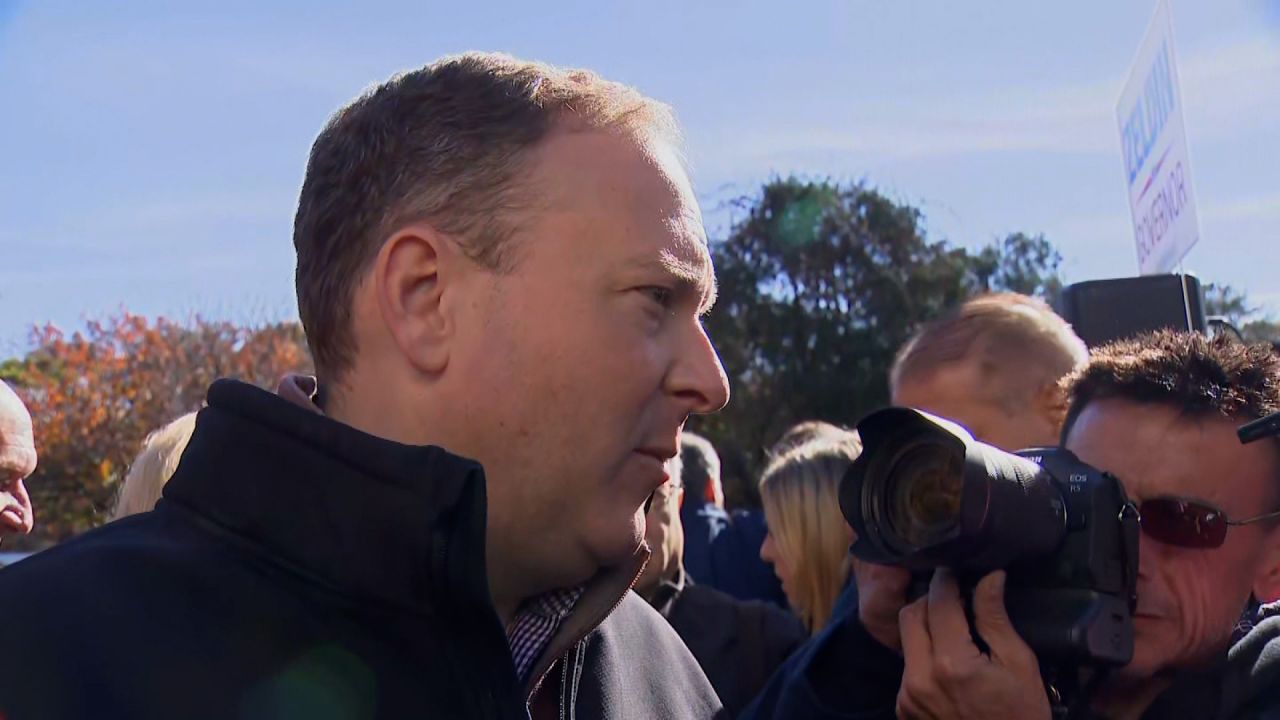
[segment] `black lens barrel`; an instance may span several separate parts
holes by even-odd
[[[863,560],[922,569],[943,566],[980,572],[1011,566],[1021,560],[1046,555],[1058,547],[1066,533],[1066,507],[1061,491],[1050,475],[1035,462],[975,441],[965,429],[948,421],[911,408],[890,408],[869,415],[857,425],[865,449],[843,479],[840,494],[842,511],[858,536],[851,551]]]

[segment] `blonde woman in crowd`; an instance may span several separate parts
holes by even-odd
[[[123,484],[111,519],[116,520],[134,514],[151,511],[160,498],[162,489],[176,469],[194,428],[197,413],[191,412],[152,432],[145,440],[143,449],[133,462]]]
[[[760,550],[761,558],[773,566],[791,606],[812,634],[822,629],[830,618],[838,597],[850,578],[849,546],[852,540],[852,532],[841,513],[838,502],[838,489],[841,478],[862,449],[856,433],[829,426],[830,430],[815,434],[808,440],[784,450],[772,458],[762,477],[760,489],[769,532]]]

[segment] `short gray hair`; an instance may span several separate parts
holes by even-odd
[[[707,497],[706,489],[709,484],[719,485],[721,481],[721,461],[714,447],[707,439],[689,432],[683,432],[680,441],[681,446],[680,455],[682,470],[681,477],[687,493],[697,498]]]

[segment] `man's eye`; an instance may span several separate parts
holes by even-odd
[[[669,288],[656,287],[647,287],[640,289],[652,300],[663,309],[669,309],[673,299],[673,293]]]

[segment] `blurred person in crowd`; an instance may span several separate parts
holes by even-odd
[[[738,508],[730,512],[725,510],[720,458],[710,441],[687,431],[682,436],[682,475],[685,499],[680,511],[684,534],[684,564],[686,574],[700,584],[711,587],[743,600],[762,600],[785,608],[785,598],[775,575],[759,556],[759,548],[767,532],[761,511]]]
[[[1056,445],[1065,408],[1065,395],[1059,384],[1062,378],[1088,360],[1088,350],[1068,324],[1040,299],[1015,293],[994,293],[973,298],[924,326],[899,350],[890,371],[891,403],[918,408],[954,421],[968,428],[978,439],[1009,451],[1040,445]],[[910,574],[901,568],[873,564],[850,558],[856,582],[848,583],[838,600],[834,616],[857,612],[860,623],[886,644],[895,645],[899,630],[898,616],[905,603]],[[773,684],[804,685],[812,658],[825,656],[821,648],[831,641],[830,633],[823,633],[803,652],[795,654]],[[833,431],[818,425],[792,428],[795,434]]]
[[[1220,718],[1239,720],[1280,716],[1280,618],[1266,607],[1255,625],[1239,638],[1237,628],[1252,596],[1274,596],[1280,585],[1280,527],[1275,520],[1280,503],[1280,443],[1274,437],[1242,445],[1235,432],[1242,423],[1280,411],[1280,359],[1265,345],[1247,346],[1226,336],[1210,339],[1195,333],[1165,331],[1102,347],[1064,382],[1068,404],[1062,437],[1064,446],[1084,462],[1117,476],[1142,516],[1133,660],[1107,676],[1088,702],[1096,717],[1146,720]],[[746,717],[972,718],[985,717],[1050,718],[1037,658],[1012,627],[1003,603],[1004,572],[1000,570],[980,580],[973,597],[974,628],[990,651],[976,648],[952,574],[939,570],[927,595],[903,607],[898,638],[881,637],[851,614],[830,631],[826,644],[808,651],[808,662],[785,683],[774,682]],[[1185,521],[1153,523],[1172,512]]]
[[[1066,408],[1066,397],[1060,381],[1088,361],[1088,349],[1068,324],[1041,299],[1015,293],[994,293],[972,299],[918,331],[898,353],[889,377],[893,405],[914,407],[952,420],[967,428],[976,439],[1010,452],[1029,447],[1057,445]],[[849,589],[859,597],[841,607],[857,606],[864,624],[887,643],[893,643],[898,635],[898,615],[904,603],[909,574],[904,570],[853,560],[857,582]]]
[[[725,500],[721,474],[721,461],[713,445],[705,438],[690,432],[683,432],[681,438],[681,449],[680,458],[681,476],[686,482],[684,489],[687,495],[695,497],[703,503],[725,509]]]
[[[1066,404],[1058,381],[1087,361],[1088,349],[1066,322],[1041,299],[1014,293],[996,293],[970,300],[940,319],[924,326],[899,352],[891,369],[890,383],[892,404],[917,408],[961,423],[980,441],[1011,451],[1028,447],[1056,444]]]
[[[820,631],[830,619],[838,598],[850,578],[849,547],[853,533],[839,510],[838,495],[839,482],[861,450],[856,432],[843,432],[838,435],[822,433],[774,458],[762,474],[760,490],[769,531],[760,551],[760,557],[771,565],[781,582],[791,607],[799,616],[811,634]]]
[[[686,418],[720,409],[729,398],[726,377],[700,320],[715,298],[715,281],[700,211],[681,157],[671,109],[596,74],[474,52],[401,74],[371,89],[333,116],[312,147],[294,224],[298,307],[317,368],[318,385],[278,395],[229,379],[214,382],[183,457],[156,510],[110,524],[0,572],[0,613],[24,620],[0,639],[0,709],[9,719],[91,717],[300,717],[335,712],[354,717],[543,718],[709,718],[723,713],[710,684],[675,631],[630,588],[646,561],[644,502],[664,482]]]
[[[195,426],[196,413],[192,412],[182,416],[148,435],[144,442],[143,448],[132,464],[122,484],[112,516],[112,520],[152,510],[160,499],[162,489],[172,476],[177,467]]]
[[[680,477],[683,484],[682,501],[679,510],[684,533],[684,563],[686,572],[699,582],[715,585],[712,566],[711,547],[714,540],[730,523],[730,517],[724,506],[724,496],[720,473],[721,467],[719,455],[709,441],[695,433],[685,432],[681,436]]]
[[[32,419],[25,405],[15,392],[4,382],[0,380],[0,544],[7,535],[30,533],[33,527],[34,521],[33,507],[24,482],[35,471],[37,460]]]
[[[808,636],[796,617],[775,605],[766,602],[741,600],[695,581],[684,569],[685,535],[680,511],[688,489],[680,483],[682,459],[689,456],[682,450],[681,456],[669,462],[668,467],[673,480],[655,491],[646,519],[646,541],[652,552],[649,563],[635,585],[635,590],[664,616],[684,641],[704,671],[727,711],[735,717],[758,694],[774,671]],[[685,433],[682,445],[690,436]]]
[[[828,422],[817,420],[806,420],[795,424],[786,430],[782,435],[769,449],[768,453],[770,458],[780,457],[792,449],[815,440],[826,438],[831,438],[839,441],[847,438],[848,429]]]

